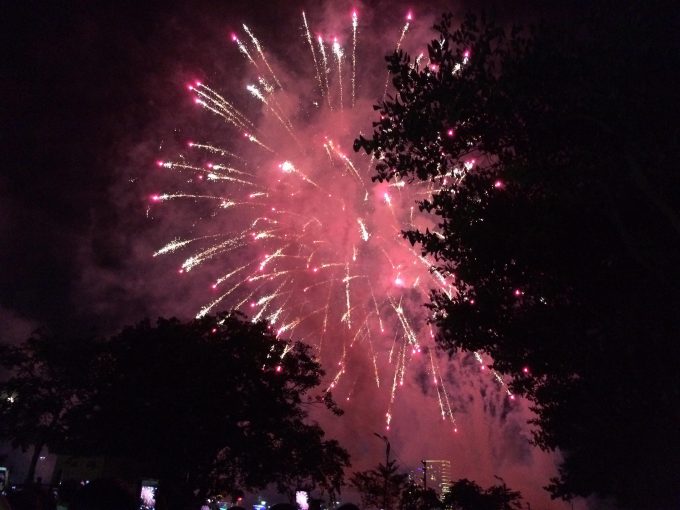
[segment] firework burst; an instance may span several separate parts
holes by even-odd
[[[233,33],[231,39],[252,68],[253,80],[245,86],[257,115],[248,115],[213,87],[197,81],[187,87],[197,105],[226,123],[224,140],[237,136],[251,145],[242,153],[228,143],[190,142],[186,152],[171,161],[158,161],[159,167],[185,176],[180,190],[152,195],[153,203],[185,201],[210,210],[210,220],[161,247],[153,256],[187,253],[179,263],[179,273],[202,272],[211,275],[210,296],[197,314],[198,318],[218,309],[239,309],[255,320],[266,320],[279,336],[299,338],[315,346],[318,359],[328,368],[328,388],[349,400],[357,380],[351,376],[351,353],[359,350],[368,361],[376,387],[386,392],[385,426],[389,430],[394,402],[410,365],[417,363],[431,378],[441,416],[457,432],[454,410],[434,352],[434,335],[426,323],[424,304],[431,289],[455,294],[455,281],[441,274],[402,238],[402,229],[432,225],[413,208],[415,200],[429,194],[449,191],[467,170],[454,170],[427,184],[372,183],[373,159],[347,150],[370,110],[359,110],[383,92],[381,82],[369,101],[359,101],[356,95],[359,87],[357,71],[360,24],[356,10],[348,19],[348,50],[342,47],[343,36],[312,35],[306,15],[302,13],[300,47],[309,63],[307,80],[309,90],[287,82],[287,69],[277,74],[277,62],[245,24],[243,37]],[[410,12],[401,30],[395,32],[395,48],[401,47],[413,18]]]

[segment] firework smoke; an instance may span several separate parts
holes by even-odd
[[[512,406],[519,406],[498,374],[487,368],[491,360],[477,352],[449,360],[437,355],[425,305],[431,288],[455,295],[455,280],[433,270],[432,264],[402,238],[401,231],[412,228],[437,229],[431,218],[420,215],[414,202],[429,194],[450,191],[473,165],[446,171],[431,183],[372,183],[374,159],[351,151],[353,139],[370,125],[372,106],[388,90],[381,67],[370,81],[362,71],[362,14],[355,10],[347,15],[346,31],[320,32],[304,12],[298,20],[300,37],[293,45],[299,69],[282,64],[275,49],[258,39],[255,31],[243,25],[244,33],[231,35],[235,54],[241,53],[250,67],[239,79],[244,88],[222,92],[219,83],[191,82],[187,88],[202,115],[223,121],[223,128],[201,140],[188,142],[185,150],[157,162],[171,184],[151,197],[151,208],[180,208],[188,218],[178,223],[175,234],[153,254],[175,260],[179,279],[191,278],[205,287],[205,301],[195,312],[198,316],[225,309],[239,309],[254,320],[266,320],[280,337],[292,337],[310,343],[327,372],[326,388],[347,410],[345,426],[363,428],[365,422],[381,421],[388,431],[403,420],[416,425],[435,415],[449,433],[473,445],[491,439],[478,437],[479,417],[492,413],[503,426],[507,420],[524,443],[523,417],[508,418]],[[394,26],[393,49],[406,44],[414,20],[409,11],[401,26]],[[400,406],[400,400],[415,392],[427,396],[428,411]],[[353,413],[352,404],[362,395],[374,404]],[[479,469],[493,471],[497,455],[490,452]],[[535,454],[523,448],[512,454],[523,462]],[[494,396],[489,403],[469,396],[480,391]],[[418,452],[403,444],[404,456],[418,458]],[[414,65],[427,67],[427,59],[418,58]],[[474,463],[474,453],[467,452],[465,461]],[[551,469],[551,459],[538,459]]]
[[[403,299],[423,303],[432,287],[450,294],[455,291],[454,282],[443,277],[402,239],[401,230],[414,225],[412,205],[417,194],[440,192],[435,185],[403,187],[403,182],[371,184],[372,159],[347,151],[353,136],[361,129],[357,121],[364,112],[344,112],[343,81],[350,77],[351,106],[356,106],[356,84],[358,12],[351,12],[351,61],[346,56],[337,34],[328,49],[322,35],[318,36],[321,69],[306,15],[302,14],[303,35],[309,47],[310,81],[317,81],[322,98],[300,94],[299,102],[313,105],[301,120],[299,107],[290,109],[290,95],[275,73],[258,38],[243,24],[251,46],[235,34],[231,37],[256,73],[257,84],[248,83],[245,88],[264,108],[265,119],[260,127],[214,88],[197,81],[188,86],[196,104],[222,119],[229,128],[254,144],[261,154],[251,159],[237,155],[231,147],[189,142],[189,152],[177,161],[159,161],[160,167],[192,176],[190,189],[151,196],[153,202],[185,200],[212,204],[214,221],[205,223],[199,235],[175,238],[154,254],[163,255],[193,249],[181,263],[178,272],[205,271],[214,274],[213,295],[197,313],[198,318],[220,308],[239,308],[256,320],[266,320],[278,335],[294,336],[316,345],[318,359],[333,368],[328,388],[348,398],[352,390],[343,380],[351,378],[351,351],[361,351],[370,360],[377,388],[385,388],[389,395],[385,411],[385,427],[389,429],[398,388],[403,386],[407,367],[416,359],[431,372],[441,416],[457,432],[453,407],[432,354],[432,334],[423,334],[412,322],[424,313],[417,307],[404,308]],[[410,12],[395,45],[400,48],[410,24]],[[236,215],[239,221],[228,219],[229,230],[224,230],[224,214]],[[328,68],[327,50],[335,56],[335,68]],[[251,261],[245,264],[233,263],[244,256]],[[318,132],[318,125],[327,127],[325,132]],[[344,66],[352,66],[342,77]]]

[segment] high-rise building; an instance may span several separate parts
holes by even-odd
[[[449,489],[451,478],[451,464],[449,460],[423,460],[426,482],[426,487],[435,491],[439,497],[443,496]]]

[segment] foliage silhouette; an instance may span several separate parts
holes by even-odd
[[[343,469],[349,465],[348,453],[334,440],[325,439],[323,429],[308,420],[308,405],[323,405],[340,414],[330,395],[313,396],[324,373],[306,345],[279,340],[264,323],[251,323],[238,314],[223,314],[185,322],[174,319],[161,319],[153,326],[148,320],[127,329],[105,342],[58,343],[64,346],[63,355],[49,357],[41,353],[44,346],[53,346],[48,339],[33,339],[19,348],[8,348],[11,356],[2,360],[13,371],[0,388],[0,393],[16,395],[12,405],[2,404],[3,417],[14,419],[13,423],[2,421],[6,432],[25,430],[18,425],[30,424],[32,420],[52,426],[52,420],[43,418],[44,408],[59,409],[59,435],[42,435],[45,426],[33,424],[33,434],[16,433],[15,441],[28,444],[39,438],[57,451],[88,456],[101,455],[125,458],[150,477],[160,478],[159,501],[181,501],[180,492],[198,497],[226,490],[262,488],[273,482],[280,492],[303,488],[335,495],[343,484]],[[59,392],[36,392],[34,388],[58,388]]]
[[[85,369],[97,355],[99,344],[94,338],[67,338],[50,335],[43,331],[38,331],[21,345],[0,344],[0,365],[4,370],[0,375],[0,438],[11,440],[13,446],[26,450],[34,448],[25,482],[30,483],[34,481],[36,464],[45,446],[57,447],[68,432],[68,424],[80,406],[91,398],[95,384],[93,373]]]
[[[448,491],[443,498],[443,503],[445,508],[453,510],[520,510],[522,507],[522,498],[519,492],[508,489],[505,484],[493,486],[484,489],[474,482],[467,479],[461,479],[451,483]]]
[[[399,506],[400,510],[424,510],[441,509],[445,508],[443,503],[438,497],[436,492],[432,488],[425,489],[412,481],[409,481],[403,489]]]
[[[402,491],[406,484],[408,476],[404,473],[400,473],[398,465],[395,460],[387,459],[386,464],[380,463],[375,469],[359,472],[355,472],[350,479],[350,483],[357,489],[360,494],[363,509],[372,508],[386,510],[396,510],[400,500]]]
[[[673,83],[677,83],[680,56],[670,17],[660,16],[657,3],[632,2],[622,8],[596,1],[569,19],[528,29],[505,29],[471,14],[455,29],[448,14],[435,27],[438,36],[428,46],[430,66],[418,67],[401,51],[387,58],[397,95],[380,102],[372,136],[355,140],[355,150],[363,149],[377,158],[376,179],[424,180],[444,184],[442,191],[419,205],[433,216],[434,228],[404,232],[407,238],[436,260],[438,270],[456,281],[457,292],[450,298],[440,291],[431,295],[440,346],[452,353],[460,349],[490,352],[496,369],[512,377],[511,389],[530,398],[536,415],[535,442],[544,449],[561,449],[564,459],[549,488],[553,497],[568,498],[593,494],[614,498],[622,508],[674,509],[680,502],[680,428],[680,373],[674,367],[679,362],[680,202],[680,175],[675,168],[680,159]]]

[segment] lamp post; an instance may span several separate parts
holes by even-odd
[[[381,439],[385,442],[386,448],[386,460],[384,476],[384,483],[383,506],[383,510],[391,510],[387,508],[388,492],[389,460],[390,450],[391,448],[389,440],[386,436],[376,433],[374,433],[375,436]]]

